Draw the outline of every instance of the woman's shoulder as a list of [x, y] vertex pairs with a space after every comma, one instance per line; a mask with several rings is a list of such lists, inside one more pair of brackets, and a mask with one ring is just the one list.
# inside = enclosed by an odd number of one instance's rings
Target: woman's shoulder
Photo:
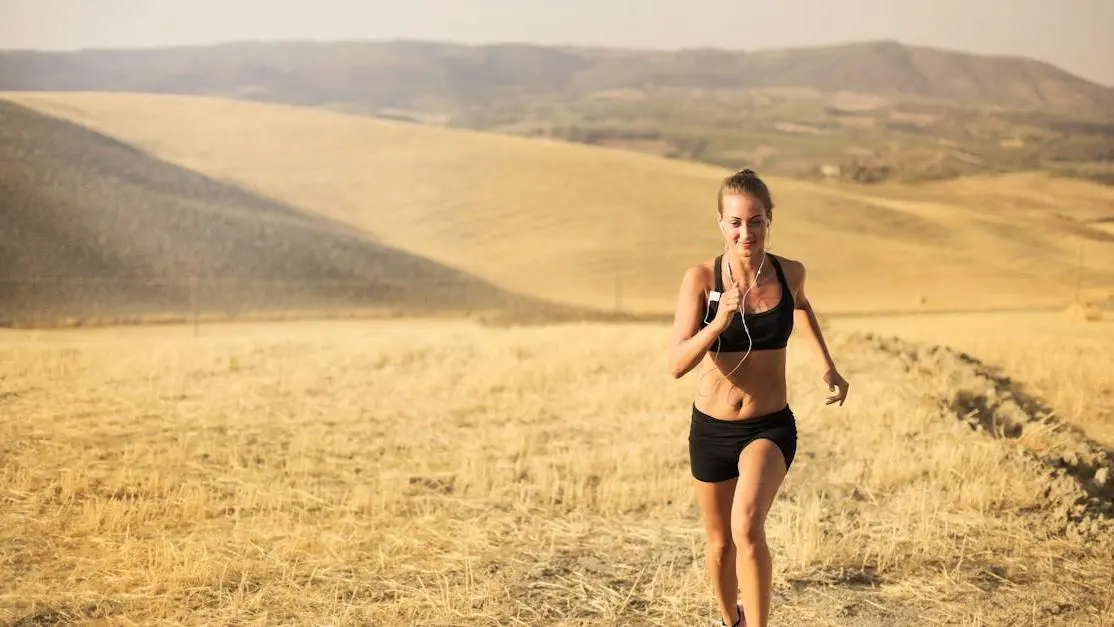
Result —
[[778, 261], [782, 268], [787, 270], [789, 269], [798, 270], [803, 269], [804, 265], [801, 261], [787, 257], [786, 256], [772, 253], [767, 253], [772, 257]]
[[798, 286], [804, 280], [805, 272], [805, 267], [803, 262], [780, 255], [770, 254], [778, 263], [781, 267], [788, 283], [794, 286]]
[[714, 285], [714, 274], [715, 262], [712, 260], [707, 260], [688, 267], [685, 271], [682, 280], [682, 285], [689, 289], [697, 291], [707, 291], [712, 289]]

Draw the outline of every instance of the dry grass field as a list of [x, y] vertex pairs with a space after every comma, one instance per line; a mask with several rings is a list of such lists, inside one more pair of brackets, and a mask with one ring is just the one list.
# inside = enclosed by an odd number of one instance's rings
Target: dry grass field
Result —
[[[666, 370], [667, 323], [482, 324], [428, 307], [409, 316], [376, 320], [253, 322], [90, 329], [0, 329], [0, 624], [614, 625], [700, 625], [715, 617], [687, 457], [687, 425], [698, 372], [675, 382]], [[768, 524], [775, 561], [774, 625], [1114, 625], [1114, 356], [1114, 235], [1114, 188], [1033, 173], [911, 185], [850, 186], [769, 178], [776, 200], [772, 250], [807, 263], [810, 293], [851, 393], [845, 407], [826, 407], [819, 365], [808, 348], [790, 344], [788, 386], [802, 436], [797, 458]], [[719, 169], [625, 152], [220, 99], [120, 94], [3, 94], [6, 99], [95, 129], [138, 150], [119, 170], [77, 139], [46, 144], [25, 125], [3, 137], [13, 164], [27, 145], [78, 156], [43, 166], [56, 206], [34, 196], [23, 212], [52, 226], [81, 223], [68, 248], [125, 257], [139, 266], [213, 257], [228, 266], [260, 263], [259, 280], [283, 280], [291, 264], [310, 282], [348, 268], [355, 280], [380, 276], [399, 289], [384, 305], [430, 302], [413, 264], [435, 263], [422, 272], [566, 304], [669, 314], [684, 267], [713, 257], [720, 245], [713, 220]], [[173, 247], [181, 219], [215, 195], [228, 200], [210, 221], [191, 231], [193, 256]], [[327, 253], [354, 236], [365, 255], [338, 261]], [[304, 257], [266, 255], [282, 245], [304, 245]], [[103, 215], [121, 193], [123, 182], [134, 205]], [[259, 218], [280, 209], [287, 232]], [[1064, 310], [1072, 303], [1091, 303], [1082, 317]], [[273, 246], [251, 234], [270, 225]], [[128, 223], [153, 198], [157, 211]], [[26, 246], [32, 257], [57, 248]]]
[[[158, 95], [78, 93], [4, 93], [9, 100], [96, 129], [170, 163], [240, 187], [285, 206], [352, 227], [384, 245], [417, 254], [516, 292], [543, 296], [565, 304], [670, 314], [677, 283], [685, 268], [713, 256], [722, 243], [715, 225], [715, 190], [725, 171], [707, 165], [560, 142], [446, 129], [293, 107], [210, 98]], [[772, 234], [774, 250], [809, 264], [813, 295], [831, 312], [852, 312], [1002, 308], [1021, 305], [1061, 307], [1072, 298], [1081, 272], [1088, 285], [1114, 286], [1114, 238], [1095, 220], [1114, 217], [1114, 188], [1045, 175], [1021, 174], [959, 182], [910, 185], [850, 186], [767, 177], [778, 205]]]
[[1087, 322], [1074, 318], [1067, 312], [1018, 312], [991, 314], [952, 314], [894, 317], [839, 318], [830, 321], [834, 329], [896, 335], [915, 341], [947, 347], [964, 352], [985, 363], [995, 376], [1009, 378], [1014, 386], [1030, 395], [1043, 399], [1057, 418], [1082, 431], [1085, 436], [1114, 451], [1114, 325], [1114, 321], [1108, 311], [1103, 321]]
[[[674, 382], [665, 371], [665, 325], [581, 325], [492, 329], [459, 321], [401, 321], [206, 325], [197, 337], [183, 327], [54, 331], [3, 331], [0, 347], [0, 620], [13, 624], [291, 624], [484, 625], [707, 624], [714, 614], [702, 564], [702, 535], [688, 475], [685, 436], [695, 376]], [[1103, 455], [1054, 418], [1027, 414], [1032, 398], [993, 379], [989, 368], [951, 351], [887, 338], [882, 324], [869, 324], [880, 335], [832, 329], [829, 339], [853, 392], [844, 408], [824, 407], [818, 365], [804, 347], [790, 345], [791, 400], [801, 424], [801, 450], [770, 519], [778, 625], [1106, 625], [1114, 623], [1110, 483], [1099, 485], [1092, 476]], [[1083, 398], [1096, 379], [1079, 379], [1072, 387]], [[1095, 330], [1107, 342], [1114, 334], [1105, 322]], [[935, 340], [943, 327], [934, 322], [925, 332]], [[1093, 369], [1110, 364], [1095, 351]]]

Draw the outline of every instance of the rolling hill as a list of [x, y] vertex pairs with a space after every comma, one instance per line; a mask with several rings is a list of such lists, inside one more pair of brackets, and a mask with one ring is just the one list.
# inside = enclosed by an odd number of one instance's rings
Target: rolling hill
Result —
[[[431, 127], [316, 110], [223, 99], [158, 95], [9, 93], [4, 98], [89, 127], [172, 164], [262, 195], [297, 211], [369, 234], [382, 245], [415, 254], [509, 290], [571, 305], [657, 314], [671, 313], [680, 276], [689, 265], [712, 258], [721, 246], [715, 226], [715, 192], [723, 169], [622, 151], [544, 140]], [[777, 203], [771, 249], [805, 262], [810, 270], [810, 292], [821, 311], [829, 313], [889, 310], [966, 310], [1001, 307], [1065, 306], [1081, 287], [1114, 287], [1114, 238], [1099, 226], [1114, 213], [1114, 188], [1038, 175], [1012, 175], [934, 184], [861, 186], [767, 177]]]
[[1091, 83], [1048, 64], [1029, 59], [969, 54], [884, 41], [780, 50], [736, 51], [713, 49], [666, 51], [524, 45], [467, 45], [412, 41], [376, 42], [305, 42], [293, 41], [137, 50], [97, 50], [77, 52], [0, 52], [0, 90], [137, 92], [217, 96], [311, 107], [446, 126], [617, 147], [731, 168], [755, 164], [768, 173], [803, 178], [837, 177], [858, 182], [935, 180], [973, 174], [1045, 170], [1114, 183], [1114, 88]]
[[0, 325], [115, 322], [180, 318], [195, 311], [200, 316], [290, 315], [305, 311], [325, 313], [357, 309], [385, 312], [459, 313], [480, 310], [544, 311], [546, 307], [535, 299], [513, 295], [466, 274], [381, 243], [350, 226], [299, 211], [259, 195], [166, 162], [97, 132], [0, 100], [0, 270]]

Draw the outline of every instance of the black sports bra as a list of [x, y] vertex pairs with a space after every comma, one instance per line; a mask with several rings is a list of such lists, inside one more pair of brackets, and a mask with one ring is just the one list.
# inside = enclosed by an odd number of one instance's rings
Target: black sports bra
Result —
[[[714, 353], [755, 351], [784, 349], [793, 329], [795, 304], [791, 291], [780, 264], [775, 256], [769, 255], [774, 267], [781, 290], [781, 295], [777, 304], [767, 311], [756, 313], [745, 313], [746, 329], [739, 314], [733, 316], [727, 328], [720, 334], [710, 350]], [[715, 259], [715, 293], [723, 294], [724, 288], [722, 276], [722, 254]], [[707, 302], [705, 317], [701, 322], [701, 329], [715, 317], [719, 303], [718, 299]], [[750, 336], [749, 341], [747, 335], [748, 329]]]

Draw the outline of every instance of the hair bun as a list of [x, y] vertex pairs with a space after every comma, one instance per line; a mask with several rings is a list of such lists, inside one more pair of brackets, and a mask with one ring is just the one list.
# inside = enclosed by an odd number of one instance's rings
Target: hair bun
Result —
[[736, 172], [736, 175], [751, 176], [757, 176], [754, 170], [749, 168], [745, 168]]

